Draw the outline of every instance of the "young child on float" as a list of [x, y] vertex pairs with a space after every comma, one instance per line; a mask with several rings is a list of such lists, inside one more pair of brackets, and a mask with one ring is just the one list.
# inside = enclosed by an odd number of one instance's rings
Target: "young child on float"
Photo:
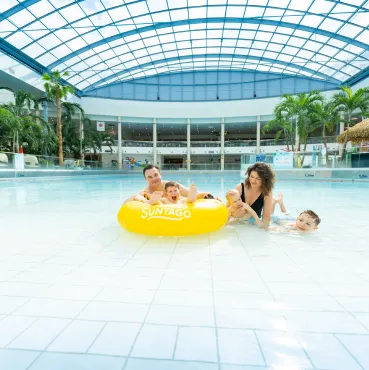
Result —
[[227, 208], [229, 212], [229, 217], [228, 222], [231, 223], [238, 220], [241, 221], [255, 221], [256, 225], [261, 225], [262, 222], [254, 210], [247, 204], [242, 201], [239, 193], [237, 189], [232, 189], [227, 191], [226, 195], [227, 203]]

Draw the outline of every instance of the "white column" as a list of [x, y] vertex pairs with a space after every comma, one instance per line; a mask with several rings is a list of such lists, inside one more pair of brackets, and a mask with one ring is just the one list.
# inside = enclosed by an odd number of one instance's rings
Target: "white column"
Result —
[[222, 117], [221, 120], [221, 154], [221, 171], [224, 171], [224, 148], [225, 130], [224, 117]]
[[191, 167], [191, 123], [190, 119], [187, 119], [187, 162], [186, 160], [187, 166], [187, 170], [190, 171]]
[[342, 111], [341, 114], [340, 129], [339, 134], [343, 133], [345, 129], [345, 124], [343, 120], [344, 120], [344, 114]]
[[261, 118], [259, 114], [257, 117], [256, 140], [257, 142], [256, 145], [256, 154], [259, 154], [260, 152], [260, 144], [261, 122]]
[[122, 117], [118, 116], [118, 122], [117, 120], [118, 126], [118, 169], [122, 169], [122, 125], [121, 118]]
[[157, 133], [156, 118], [153, 118], [153, 165], [157, 165]]
[[80, 151], [81, 161], [81, 165], [84, 166], [84, 152], [83, 148], [84, 132], [84, 127], [82, 119], [82, 114], [80, 111], [79, 115], [80, 125]]

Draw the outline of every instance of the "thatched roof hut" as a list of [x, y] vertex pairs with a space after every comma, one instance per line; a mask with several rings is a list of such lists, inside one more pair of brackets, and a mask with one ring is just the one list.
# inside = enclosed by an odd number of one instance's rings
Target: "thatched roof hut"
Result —
[[364, 141], [369, 141], [369, 119], [365, 119], [365, 120], [346, 130], [337, 137], [337, 139], [338, 143], [342, 143], [350, 141], [353, 143], [360, 143]]

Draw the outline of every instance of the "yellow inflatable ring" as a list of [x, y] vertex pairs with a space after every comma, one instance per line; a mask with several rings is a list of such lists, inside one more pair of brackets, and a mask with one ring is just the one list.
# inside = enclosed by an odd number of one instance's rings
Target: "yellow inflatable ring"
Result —
[[129, 202], [123, 205], [119, 211], [118, 218], [120, 225], [128, 231], [143, 234], [162, 236], [182, 236], [206, 233], [214, 231], [224, 226], [228, 219], [228, 210], [222, 202], [215, 200], [198, 200], [194, 203], [150, 205], [142, 202], [134, 201]]

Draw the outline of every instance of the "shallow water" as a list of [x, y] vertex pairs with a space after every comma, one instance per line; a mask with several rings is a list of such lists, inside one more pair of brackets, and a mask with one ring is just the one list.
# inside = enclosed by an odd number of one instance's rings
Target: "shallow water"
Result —
[[[311, 235], [269, 233], [247, 224], [225, 227], [214, 233], [191, 237], [175, 238], [150, 237], [128, 233], [117, 224], [116, 215], [122, 201], [146, 184], [140, 174], [126, 176], [77, 178], [72, 179], [0, 181], [0, 349], [0, 369], [165, 369], [351, 369], [369, 368], [369, 263], [368, 230], [369, 184], [345, 182], [317, 182], [281, 181], [276, 184], [275, 194], [283, 190], [286, 205], [291, 214], [296, 215], [308, 207], [318, 213], [322, 220], [319, 231]], [[185, 185], [195, 182], [200, 191], [209, 191], [224, 198], [225, 192], [241, 181], [237, 175], [166, 174], [165, 179], [178, 181]]]

